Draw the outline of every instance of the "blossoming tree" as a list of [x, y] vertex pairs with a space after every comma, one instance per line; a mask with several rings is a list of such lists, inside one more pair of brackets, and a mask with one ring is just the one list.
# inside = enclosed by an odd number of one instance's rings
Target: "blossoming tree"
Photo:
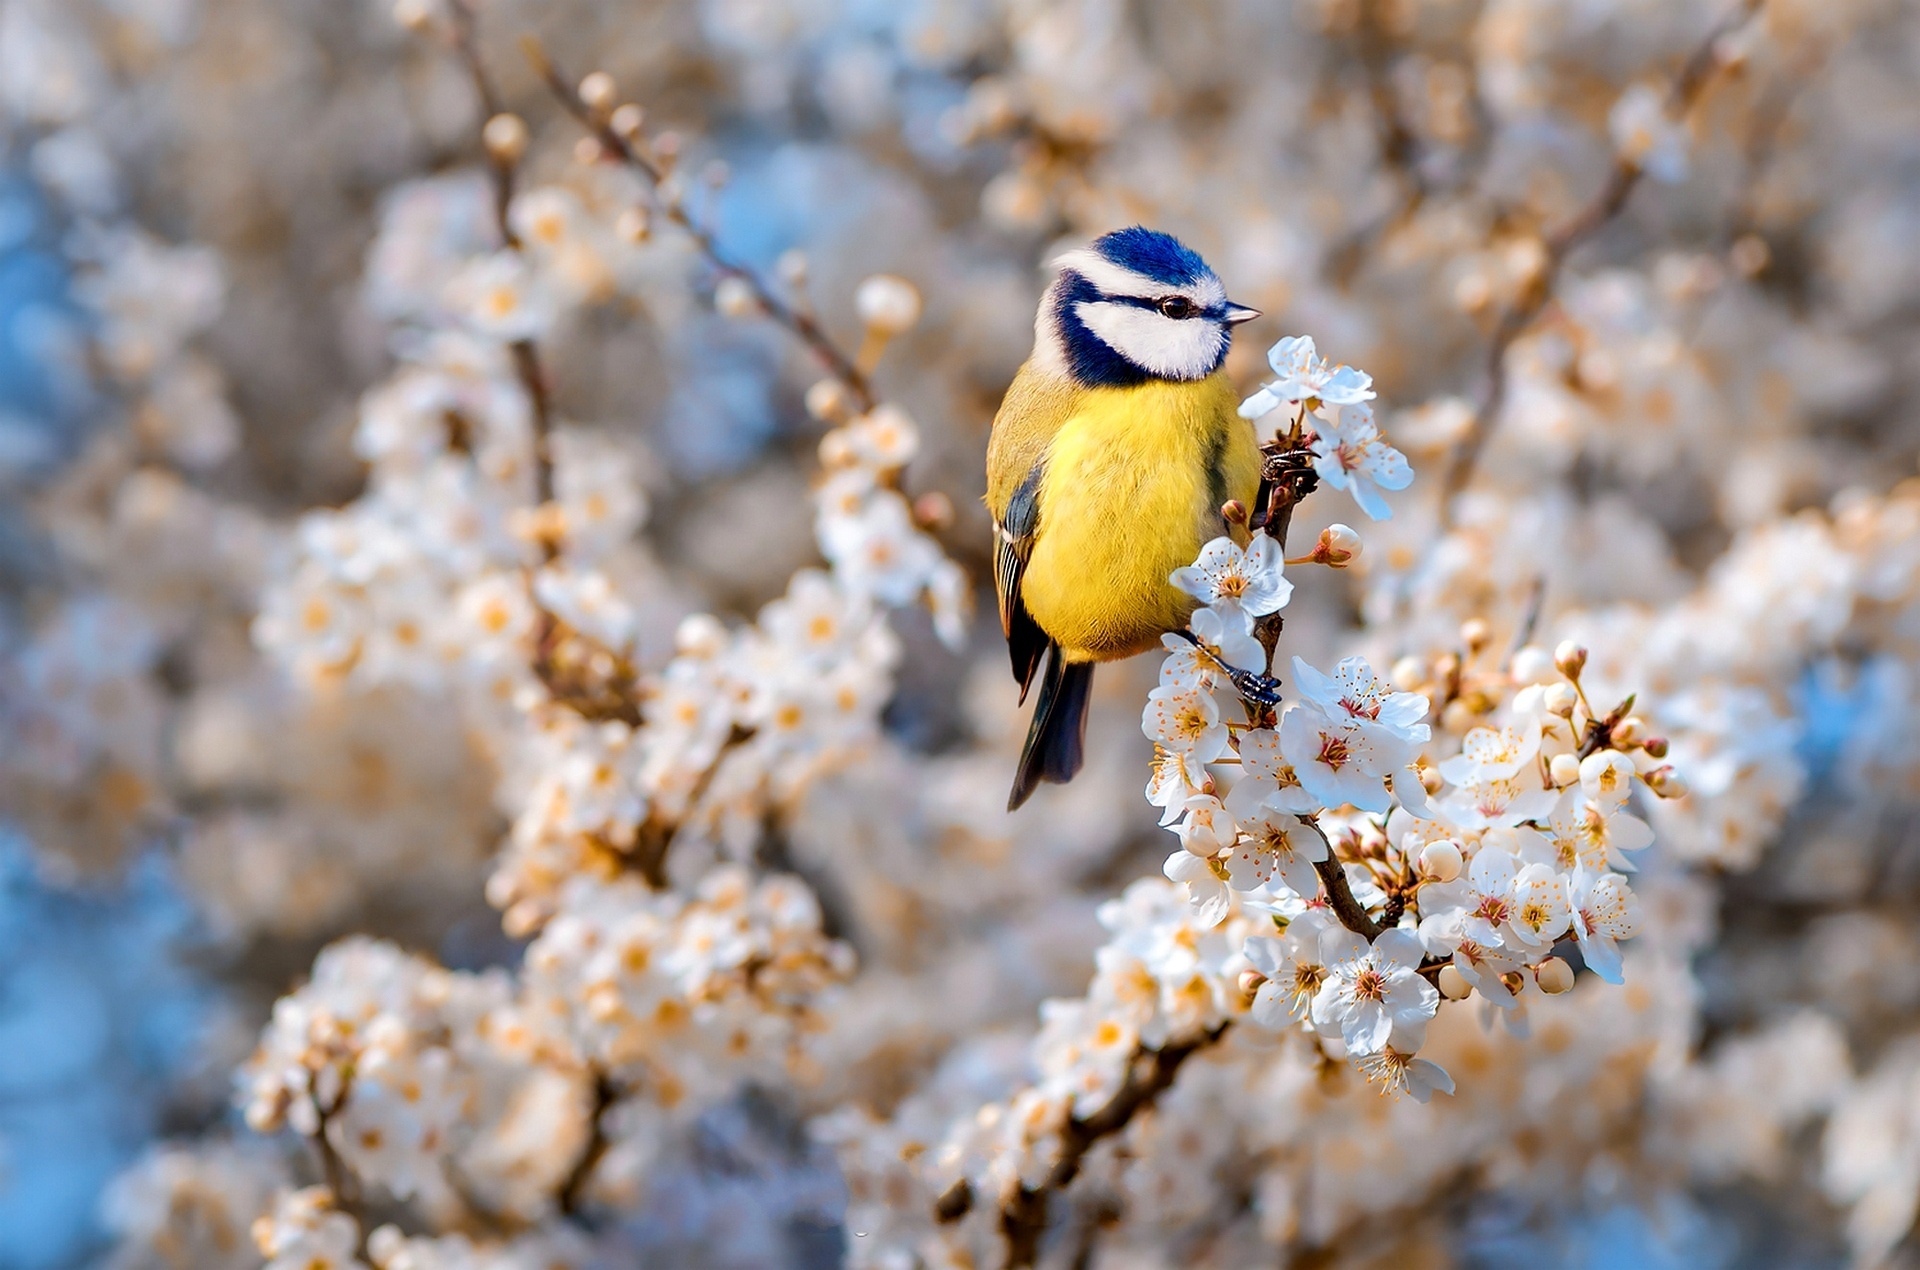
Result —
[[[205, 986], [158, 1108], [111, 1100], [132, 1042], [100, 1023], [180, 1014], [21, 938], [0, 984], [17, 1069], [0, 1063], [0, 1141], [29, 1142], [30, 1108], [120, 1123], [99, 1205], [0, 1200], [20, 1264], [304, 1270], [546, 1270], [560, 1266], [1555, 1264], [1603, 1237], [1641, 1262], [1898, 1262], [1920, 1209], [1920, 945], [1910, 932], [1920, 514], [1910, 417], [1920, 201], [1901, 174], [1914, 133], [1915, 15], [1892, 3], [1305, 2], [1295, 5], [602, 3], [15, 0], [0, 13], [0, 250], [29, 253], [7, 353], [52, 385], [0, 403], [0, 463], [17, 498], [0, 644], [1, 787], [23, 850], [18, 897], [66, 894], [142, 869], [197, 930], [129, 921], [122, 960], [180, 958]], [[977, 499], [985, 422], [1025, 348], [1040, 265], [1062, 244], [1138, 220], [1187, 234], [1270, 319], [1226, 363], [1263, 450], [1261, 496], [1170, 580], [1197, 605], [1162, 657], [1101, 678], [1086, 773], [1010, 818], [998, 809], [1021, 729], [993, 631], [972, 610], [990, 539]]]

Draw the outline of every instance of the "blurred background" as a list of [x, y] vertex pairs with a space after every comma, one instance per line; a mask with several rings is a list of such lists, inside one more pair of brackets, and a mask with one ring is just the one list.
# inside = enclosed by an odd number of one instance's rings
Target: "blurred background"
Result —
[[[1191, 1212], [1086, 1264], [1359, 1264], [1610, 1267], [1908, 1264], [1920, 1172], [1920, 737], [1914, 728], [1920, 492], [1920, 9], [1893, 0], [810, 0], [480, 0], [477, 46], [503, 103], [529, 125], [520, 188], [564, 190], [611, 241], [616, 197], [518, 45], [530, 34], [572, 75], [602, 69], [677, 147], [689, 204], [735, 258], [804, 285], [828, 331], [855, 347], [860, 280], [895, 273], [918, 289], [925, 314], [880, 360], [875, 385], [920, 425], [908, 486], [951, 502], [927, 523], [983, 601], [958, 652], [915, 607], [893, 619], [903, 654], [871, 759], [812, 789], [791, 822], [791, 856], [856, 952], [860, 1098], [885, 1115], [963, 1050], [1004, 1073], [1045, 997], [1083, 992], [1100, 937], [1094, 906], [1159, 869], [1169, 842], [1139, 795], [1150, 747], [1134, 726], [1154, 665], [1102, 673], [1089, 773], [1012, 823], [998, 811], [1020, 732], [992, 609], [982, 461], [992, 411], [1031, 343], [1033, 310], [1055, 251], [1131, 222], [1180, 234], [1264, 317], [1240, 331], [1228, 370], [1250, 392], [1277, 337], [1299, 333], [1374, 376], [1383, 427], [1420, 474], [1353, 574], [1302, 577], [1287, 639], [1314, 659], [1364, 647], [1381, 663], [1439, 644], [1474, 616], [1511, 635], [1544, 578], [1543, 633], [1582, 633], [1661, 709], [1696, 794], [1660, 824], [1656, 975], [1616, 992], [1652, 994], [1660, 1016], [1576, 1078], [1537, 1076], [1541, 1053], [1457, 1077], [1521, 1117], [1400, 1197], [1406, 1235], [1285, 1226], [1214, 1163], [1217, 1243], [1193, 1242]], [[467, 971], [518, 964], [486, 885], [511, 817], [495, 741], [432, 683], [350, 682], [319, 693], [257, 636], [263, 600], [304, 550], [302, 513], [351, 506], [367, 491], [366, 406], [457, 259], [494, 243], [475, 89], [427, 0], [4, 0], [0, 0], [0, 1268], [197, 1265], [154, 1251], [150, 1178], [159, 1143], [219, 1143], [250, 1171], [232, 1083], [274, 1005], [332, 939], [365, 932]], [[804, 404], [819, 365], [775, 323], [720, 311], [714, 272], [665, 224], [640, 243], [552, 262], [569, 300], [541, 338], [560, 416], [616, 452], [647, 507], [628, 571], [647, 657], [662, 658], [687, 612], [744, 621], [817, 560], [810, 500], [821, 428]], [[647, 1265], [836, 1265], [849, 1242], [842, 1166], [796, 1127], [819, 1107], [722, 1102], [678, 1138], [628, 1225]], [[1353, 509], [1324, 498], [1304, 509], [1298, 540]], [[1368, 1152], [1424, 1150], [1376, 1124]], [[1485, 449], [1448, 488], [1478, 415]]]

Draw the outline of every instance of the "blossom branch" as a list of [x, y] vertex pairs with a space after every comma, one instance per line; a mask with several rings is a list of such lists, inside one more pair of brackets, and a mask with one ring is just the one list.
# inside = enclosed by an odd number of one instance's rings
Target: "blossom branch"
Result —
[[604, 152], [644, 178], [662, 214], [686, 234], [716, 273], [742, 281], [765, 314], [800, 340], [852, 394], [861, 413], [871, 411], [878, 402], [870, 381], [857, 362], [840, 348], [813, 315], [784, 299], [758, 272], [722, 251], [711, 229], [698, 224], [678, 198], [660, 197], [661, 186], [668, 180], [668, 166], [636, 140], [630, 139], [613, 126], [611, 115], [588, 102], [548, 56], [541, 44], [529, 35], [521, 43], [532, 66], [567, 112], [589, 131]]
[[[522, 245], [512, 226], [510, 215], [521, 145], [485, 143], [493, 120], [504, 117], [502, 102], [478, 50], [477, 17], [470, 0], [455, 0], [451, 6], [454, 47], [468, 73], [483, 110], [482, 137], [492, 188], [496, 227], [503, 243], [517, 253]], [[532, 442], [536, 505], [544, 506], [554, 498], [551, 444], [553, 413], [547, 378], [536, 345], [530, 338], [521, 338], [508, 345], [516, 375], [528, 397], [532, 415], [533, 435]], [[543, 553], [550, 562], [558, 550], [549, 535], [541, 535]]]
[[[1444, 478], [1440, 515], [1443, 528], [1450, 523], [1452, 504], [1471, 480], [1487, 440], [1495, 428], [1507, 393], [1506, 355], [1512, 344], [1530, 327], [1552, 297], [1561, 270], [1570, 253], [1622, 213], [1645, 171], [1638, 158], [1618, 153], [1598, 194], [1563, 226], [1542, 238], [1543, 260], [1497, 323], [1484, 360], [1482, 389], [1474, 405], [1472, 422]], [[1738, 0], [1731, 11], [1715, 23], [1685, 62], [1668, 93], [1666, 111], [1671, 118], [1685, 117], [1724, 62], [1722, 42], [1758, 13], [1765, 0]]]
[[[1038, 1187], [1022, 1186], [1000, 1211], [1000, 1227], [1008, 1245], [1007, 1270], [1034, 1265], [1049, 1220], [1053, 1197], [1071, 1185], [1080, 1172], [1087, 1154], [1100, 1142], [1124, 1130], [1138, 1113], [1147, 1109], [1171, 1086], [1183, 1065], [1192, 1055], [1217, 1043], [1231, 1027], [1230, 1019], [1189, 1038], [1153, 1049], [1141, 1048], [1130, 1058], [1125, 1083], [1106, 1105], [1089, 1117], [1070, 1117], [1062, 1130], [1060, 1155]], [[940, 1196], [935, 1205], [935, 1218], [945, 1225], [959, 1220], [972, 1210], [973, 1198], [969, 1184], [963, 1178]]]
[[690, 819], [709, 789], [728, 756], [755, 736], [757, 730], [736, 724], [700, 777], [688, 798], [686, 814], [677, 822], [664, 820], [651, 816], [641, 825], [634, 847], [628, 854], [632, 866], [654, 890], [664, 890], [668, 887], [667, 859], [679, 832]]
[[323, 1183], [332, 1198], [333, 1207], [354, 1221], [356, 1232], [356, 1253], [365, 1258], [369, 1224], [361, 1203], [358, 1183], [351, 1169], [329, 1138], [328, 1130], [332, 1122], [345, 1108], [351, 1086], [344, 1083], [339, 1093], [323, 1108], [315, 1098], [314, 1104], [317, 1115], [314, 1130], [309, 1137], [320, 1162]]
[[[523, 245], [512, 223], [511, 210], [519, 163], [526, 144], [525, 124], [508, 112], [479, 51], [477, 15], [471, 0], [454, 0], [451, 10], [453, 48], [466, 69], [483, 112], [480, 135], [488, 166], [496, 231], [508, 250], [519, 253]], [[561, 620], [533, 593], [532, 600], [536, 616], [532, 668], [553, 699], [594, 721], [616, 720], [636, 728], [642, 723], [637, 698], [637, 675], [619, 658], [611, 674], [593, 674], [569, 654], [573, 641]], [[554, 414], [550, 382], [536, 341], [524, 336], [507, 344], [515, 375], [527, 397], [531, 416], [531, 449], [535, 510], [548, 508], [555, 498], [552, 441]], [[535, 521], [542, 560], [550, 564], [559, 557], [559, 535], [552, 521], [541, 518]]]
[[606, 1127], [607, 1117], [622, 1095], [621, 1089], [603, 1069], [594, 1064], [590, 1069], [592, 1077], [591, 1101], [588, 1113], [588, 1137], [556, 1194], [556, 1206], [562, 1215], [575, 1216], [580, 1210], [585, 1191], [595, 1171], [610, 1149], [611, 1144]]

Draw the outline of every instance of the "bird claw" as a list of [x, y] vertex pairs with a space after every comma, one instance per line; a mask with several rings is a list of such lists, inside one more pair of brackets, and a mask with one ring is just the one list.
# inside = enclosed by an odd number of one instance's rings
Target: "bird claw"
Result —
[[1282, 699], [1280, 680], [1269, 675], [1226, 667], [1229, 680], [1242, 698], [1257, 705], [1268, 706], [1278, 705]]
[[1188, 629], [1181, 629], [1174, 633], [1192, 644], [1225, 673], [1232, 685], [1242, 698], [1258, 706], [1277, 706], [1282, 700], [1280, 680], [1266, 674], [1244, 670], [1230, 665], [1219, 658], [1215, 652]]

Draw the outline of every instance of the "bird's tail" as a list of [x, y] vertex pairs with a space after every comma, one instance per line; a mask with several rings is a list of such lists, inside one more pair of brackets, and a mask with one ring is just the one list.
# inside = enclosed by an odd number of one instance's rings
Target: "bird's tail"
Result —
[[1067, 783], [1081, 768], [1084, 755], [1084, 740], [1094, 663], [1066, 663], [1057, 644], [1052, 649], [1008, 803], [1009, 812], [1021, 807], [1042, 782]]

